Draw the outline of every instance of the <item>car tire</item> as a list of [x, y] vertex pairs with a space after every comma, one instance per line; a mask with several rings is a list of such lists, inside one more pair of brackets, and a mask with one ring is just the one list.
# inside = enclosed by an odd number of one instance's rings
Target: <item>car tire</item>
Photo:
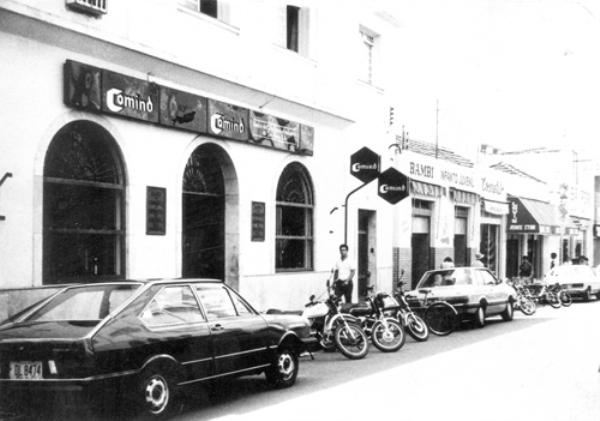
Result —
[[501, 316], [504, 321], [512, 321], [514, 317], [514, 309], [512, 300], [508, 300], [506, 308], [501, 314]]
[[272, 386], [279, 389], [290, 387], [295, 383], [299, 368], [298, 358], [295, 352], [289, 347], [283, 347], [278, 349], [274, 357], [272, 364], [265, 372], [267, 382]]
[[145, 369], [139, 377], [137, 386], [135, 400], [137, 405], [137, 409], [141, 419], [164, 420], [169, 418], [174, 415], [176, 411], [180, 406], [177, 392], [176, 377], [168, 367], [154, 366]]
[[483, 306], [479, 306], [474, 316], [474, 326], [478, 328], [483, 328], [485, 325], [485, 309]]

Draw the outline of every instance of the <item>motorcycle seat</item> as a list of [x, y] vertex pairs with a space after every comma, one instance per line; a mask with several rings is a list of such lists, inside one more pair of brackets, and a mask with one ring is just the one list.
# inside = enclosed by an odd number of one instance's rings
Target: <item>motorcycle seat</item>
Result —
[[356, 316], [361, 316], [368, 315], [372, 312], [370, 307], [364, 304], [356, 303], [344, 303], [341, 307], [341, 312], [350, 314]]

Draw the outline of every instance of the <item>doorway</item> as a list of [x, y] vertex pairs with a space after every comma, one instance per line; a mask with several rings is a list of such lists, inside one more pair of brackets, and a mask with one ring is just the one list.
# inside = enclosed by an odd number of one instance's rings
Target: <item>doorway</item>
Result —
[[358, 214], [358, 262], [357, 266], [358, 291], [359, 301], [364, 301], [367, 295], [367, 286], [376, 284], [376, 273], [377, 269], [376, 262], [376, 211], [365, 210], [359, 209]]
[[412, 258], [412, 267], [411, 271], [412, 275], [412, 288], [415, 288], [422, 275], [431, 268], [430, 249], [430, 218], [423, 216], [413, 216], [413, 231], [411, 240]]

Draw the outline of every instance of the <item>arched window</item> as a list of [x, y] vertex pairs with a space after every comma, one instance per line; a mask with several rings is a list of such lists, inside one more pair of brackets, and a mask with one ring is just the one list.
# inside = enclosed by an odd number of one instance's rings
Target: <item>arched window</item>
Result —
[[85, 121], [76, 121], [62, 128], [55, 136], [46, 154], [44, 172], [43, 284], [52, 284], [76, 281], [96, 281], [124, 277], [124, 179], [121, 161], [116, 151], [117, 147], [111, 136], [99, 125]]
[[285, 168], [279, 179], [276, 198], [276, 270], [313, 270], [313, 192], [312, 185], [307, 170], [300, 163], [292, 163]]

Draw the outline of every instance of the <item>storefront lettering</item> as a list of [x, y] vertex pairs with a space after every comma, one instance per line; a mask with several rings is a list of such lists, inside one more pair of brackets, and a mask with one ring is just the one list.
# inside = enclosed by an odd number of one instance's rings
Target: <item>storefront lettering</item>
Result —
[[481, 188], [483, 192], [485, 192], [499, 195], [503, 194], [504, 190], [504, 188], [501, 182], [499, 181], [493, 182], [489, 181], [485, 178], [482, 178], [481, 183]]
[[391, 186], [387, 184], [382, 184], [379, 188], [380, 193], [384, 194], [388, 192], [398, 191], [400, 192], [404, 192], [408, 189], [406, 185], [395, 186]]
[[378, 169], [378, 165], [376, 163], [372, 164], [365, 164], [355, 163], [353, 164], [352, 165], [352, 172], [358, 172], [362, 170], [376, 170]]
[[410, 162], [410, 174], [413, 175], [425, 177], [429, 178], [433, 178], [434, 177], [433, 173], [434, 167], [429, 165], [414, 163], [415, 162]]
[[237, 122], [233, 119], [219, 113], [211, 115], [211, 129], [215, 134], [219, 134], [223, 132], [223, 131], [227, 132], [244, 133], [246, 129], [243, 121]]
[[121, 112], [125, 107], [137, 111], [153, 113], [154, 106], [150, 97], [145, 100], [138, 95], [135, 96], [124, 94], [122, 90], [113, 87], [106, 92], [106, 105], [109, 110], [116, 113]]
[[441, 176], [442, 180], [446, 181], [455, 185], [461, 186], [474, 187], [474, 182], [472, 177], [455, 172], [451, 172], [446, 170], [441, 170]]

